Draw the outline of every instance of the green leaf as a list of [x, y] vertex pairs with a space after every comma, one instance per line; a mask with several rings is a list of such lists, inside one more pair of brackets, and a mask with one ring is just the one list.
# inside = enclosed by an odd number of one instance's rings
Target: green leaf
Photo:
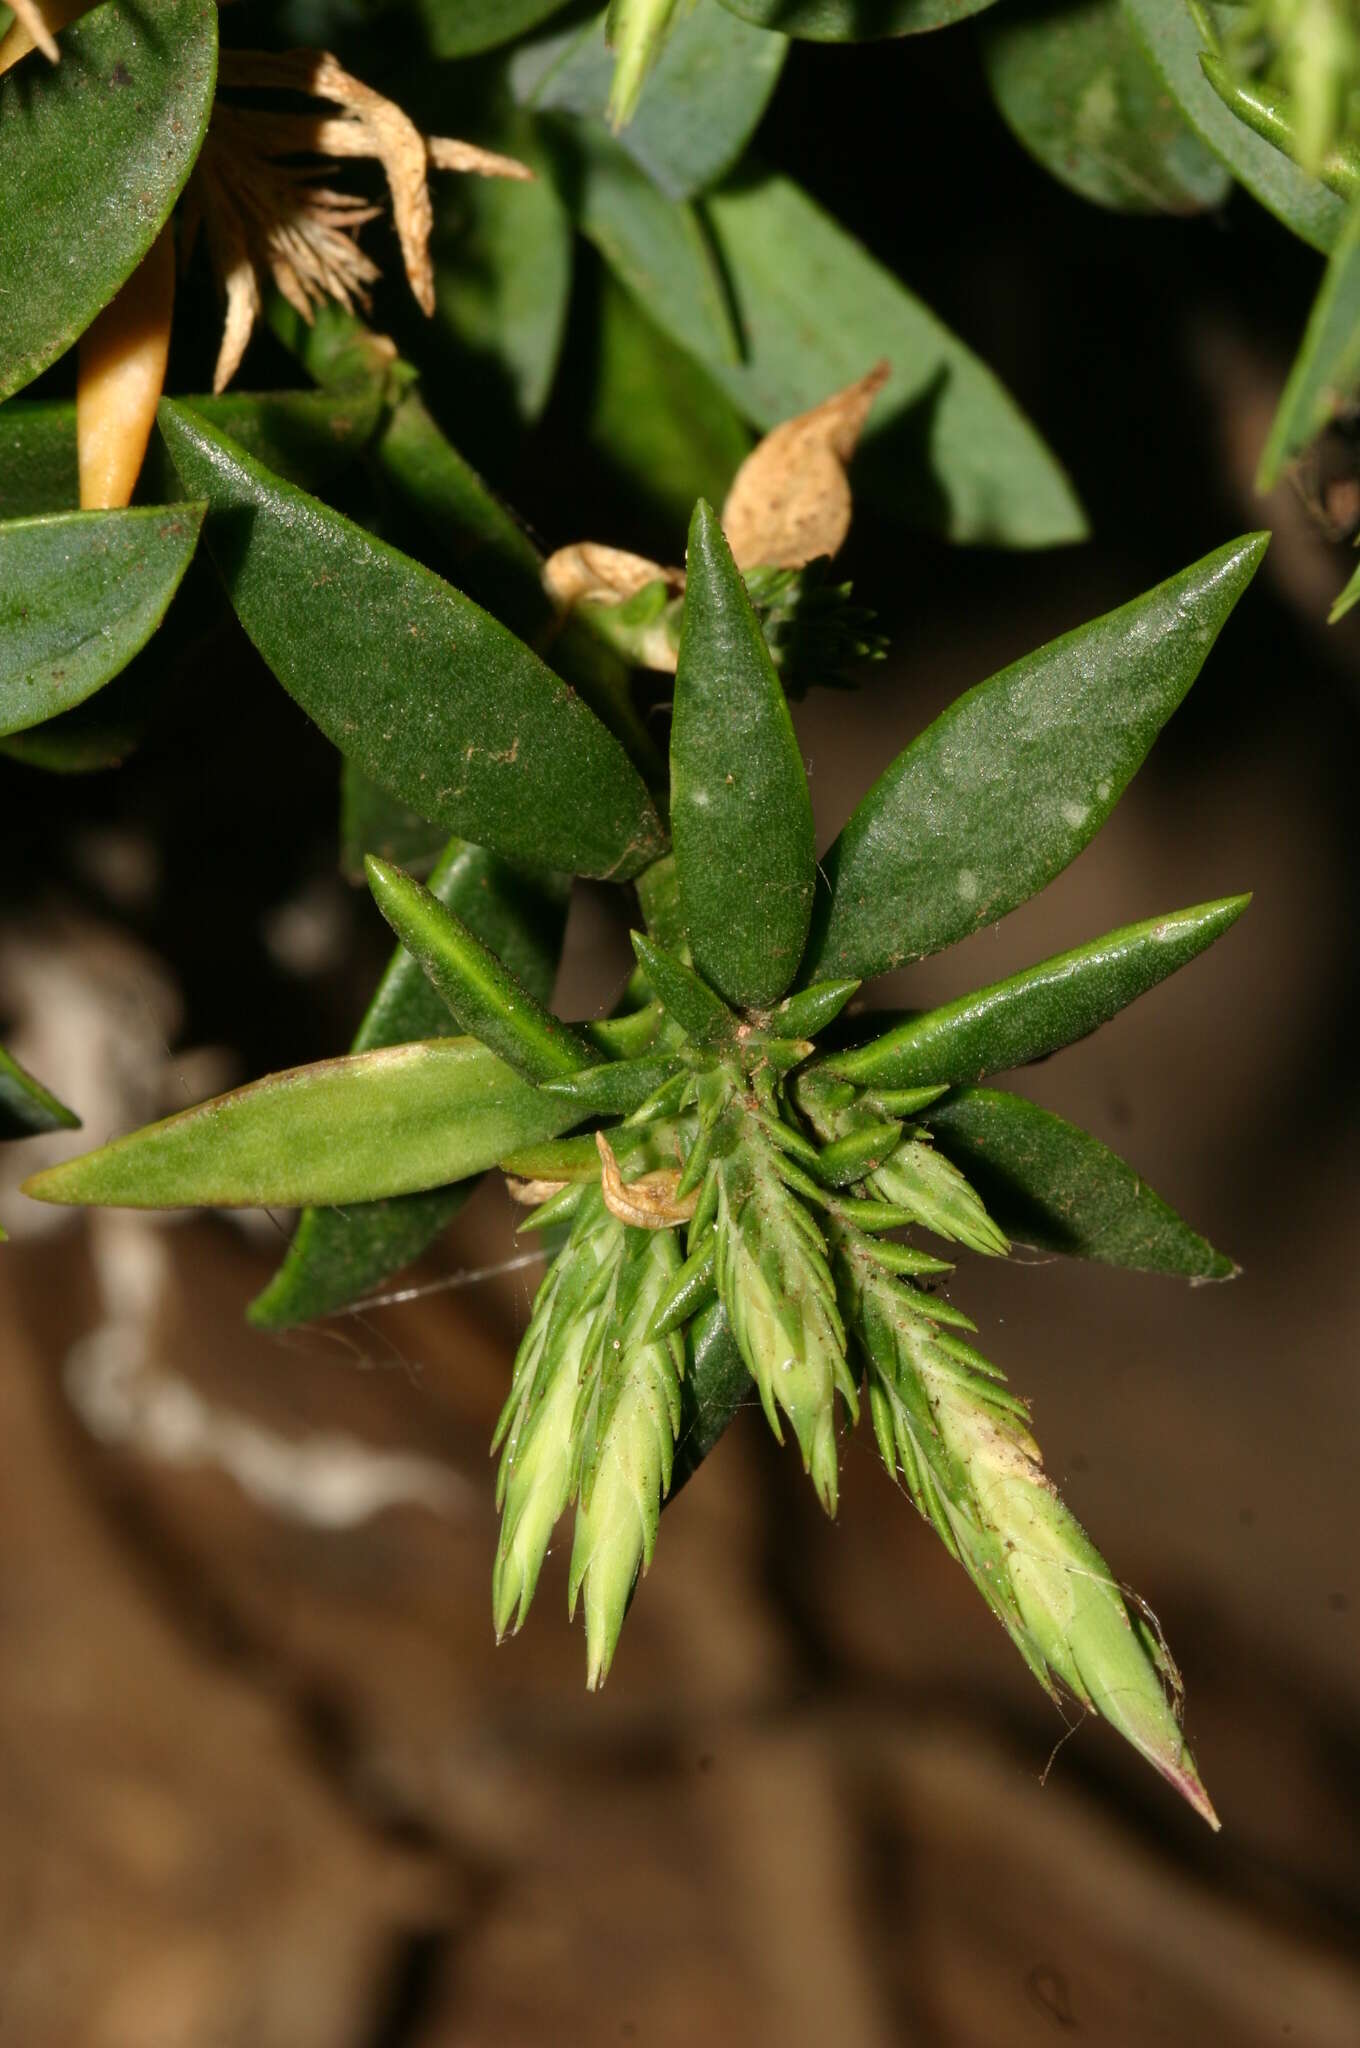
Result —
[[605, 1116], [628, 1116], [641, 1107], [678, 1070], [674, 1054], [661, 1053], [614, 1060], [561, 1078], [546, 1080], [540, 1084], [548, 1094], [574, 1106], [576, 1120]]
[[9, 519], [77, 508], [79, 497], [74, 401], [11, 400], [0, 408], [0, 516]]
[[464, 57], [511, 41], [562, 9], [567, 0], [416, 0], [416, 8], [424, 23], [431, 56], [440, 59]]
[[1085, 1131], [1019, 1097], [990, 1089], [963, 1088], [924, 1113], [938, 1146], [972, 1181], [991, 1215], [1012, 1239], [1038, 1248], [1141, 1270], [1217, 1280], [1231, 1277], [1237, 1268], [1186, 1224], [1124, 1161]]
[[540, 556], [529, 537], [438, 427], [418, 391], [412, 390], [397, 403], [377, 440], [374, 452], [377, 470], [405, 505], [423, 521], [438, 551], [438, 557], [468, 595], [522, 635], [539, 633], [551, 618], [552, 608], [540, 581]]
[[1328, 623], [1334, 625], [1349, 612], [1360, 599], [1360, 565], [1351, 576], [1333, 604], [1328, 616]]
[[741, 19], [795, 38], [821, 42], [857, 42], [904, 36], [950, 26], [993, 4], [993, 0], [722, 0], [722, 4]]
[[195, 504], [62, 513], [0, 524], [0, 735], [39, 725], [83, 702], [119, 673], [150, 638], [163, 617], [196, 547], [205, 507]]
[[701, 1045], [718, 1046], [734, 1038], [738, 1021], [711, 989], [680, 960], [641, 933], [631, 933], [634, 951], [646, 981], [665, 1011], [686, 1035]]
[[[342, 1208], [310, 1208], [304, 1211], [280, 1271], [251, 1305], [247, 1315], [258, 1327], [281, 1328], [307, 1321], [352, 1302], [416, 1258], [455, 1215], [476, 1183], [469, 1179], [458, 1184]], [[537, 999], [546, 1001], [552, 991], [565, 923], [567, 889], [561, 877], [535, 877], [513, 869], [480, 848], [454, 840], [429, 878], [431, 892], [465, 921]], [[454, 1020], [413, 956], [398, 946], [361, 1024], [351, 1049], [356, 1052], [450, 1033]]]
[[443, 850], [448, 837], [442, 828], [423, 818], [377, 785], [352, 760], [341, 760], [340, 868], [344, 878], [352, 883], [364, 882], [364, 860], [370, 853], [421, 875], [427, 871]]
[[1206, 45], [1184, 0], [1121, 0], [1131, 24], [1174, 102], [1191, 125], [1249, 193], [1296, 235], [1324, 253], [1332, 247], [1345, 216], [1345, 205], [1317, 181], [1307, 176], [1269, 144], [1249, 131], [1218, 97], [1200, 69], [1199, 57]]
[[[725, 175], [738, 160], [760, 120], [779, 76], [788, 46], [782, 36], [757, 33], [711, 0], [697, 0], [674, 18], [640, 104], [619, 134], [620, 145], [659, 189], [673, 200], [690, 199]], [[509, 70], [513, 90], [527, 106], [603, 120], [615, 74], [615, 56], [605, 39], [605, 14], [583, 29], [579, 25], [518, 52]]]
[[671, 818], [680, 891], [688, 936], [699, 972], [731, 1001], [747, 1009], [773, 1003], [797, 972], [811, 913], [815, 859], [811, 802], [798, 743], [769, 650], [716, 515], [702, 499], [695, 510], [689, 533], [686, 589], [671, 738]]
[[681, 1425], [676, 1444], [670, 1501], [715, 1447], [741, 1405], [754, 1397], [751, 1376], [733, 1336], [721, 1301], [715, 1300], [686, 1330], [686, 1368], [681, 1387]]
[[1182, 118], [1132, 30], [1118, 0], [1079, 0], [1077, 5], [1031, 0], [990, 14], [981, 34], [984, 65], [997, 106], [1018, 140], [1057, 179], [1086, 199], [1122, 211], [1188, 213], [1223, 204], [1232, 182], [1223, 166]]
[[1258, 533], [1228, 544], [1126, 605], [1048, 644], [961, 696], [894, 761], [860, 804], [821, 865], [828, 889], [818, 898], [806, 972], [871, 976], [937, 951], [1004, 915], [1043, 887], [1081, 851], [1108, 816], [1165, 722], [1189, 690], [1221, 628], [1258, 566], [1269, 537]]
[[[905, 287], [796, 185], [778, 176], [747, 174], [705, 199], [702, 209], [731, 289], [744, 348], [739, 361], [712, 361], [713, 374], [745, 416], [765, 430], [814, 406], [886, 358], [892, 372], [878, 399], [854, 469], [855, 487], [885, 509], [961, 542], [1037, 548], [1084, 538], [1086, 523], [1064, 471], [992, 373]], [[666, 311], [658, 303], [652, 313], [666, 325]]]
[[1256, 477], [1256, 488], [1263, 493], [1273, 488], [1287, 462], [1317, 437], [1360, 388], [1360, 203], [1353, 204], [1336, 243], [1270, 431]]
[[542, 1095], [473, 1039], [455, 1038], [397, 1045], [288, 1070], [201, 1104], [32, 1177], [24, 1190], [37, 1199], [63, 1204], [140, 1207], [343, 1205], [432, 1189], [486, 1170], [518, 1147], [548, 1140], [574, 1121], [574, 1111]]
[[163, 401], [160, 422], [178, 468], [209, 501], [206, 540], [242, 624], [272, 671], [338, 748], [410, 808], [491, 849], [538, 866], [622, 878], [640, 870], [662, 848], [661, 828], [646, 788], [618, 742], [539, 658], [489, 615], [426, 569], [270, 473], [183, 405]]
[[80, 1127], [81, 1119], [23, 1068], [4, 1047], [0, 1045], [0, 1140], [9, 1140]]
[[435, 228], [430, 248], [435, 270], [436, 306], [433, 331], [454, 345], [443, 360], [464, 386], [463, 403], [487, 377], [512, 399], [515, 414], [524, 422], [538, 418], [547, 402], [561, 349], [572, 279], [572, 233], [569, 218], [546, 172], [548, 167], [531, 122], [517, 111], [491, 138], [496, 148], [527, 163], [537, 173], [534, 183], [475, 177], [441, 181], [435, 193]]
[[594, 323], [596, 365], [585, 429], [599, 464], [663, 531], [683, 529], [698, 497], [721, 503], [736, 472], [753, 445], [750, 433], [708, 371], [662, 331], [606, 268], [600, 267], [600, 292]]
[[600, 1063], [600, 1055], [590, 1042], [543, 1008], [463, 922], [426, 888], [401, 870], [370, 856], [364, 865], [374, 899], [400, 941], [417, 960], [463, 1030], [468, 1031], [533, 1084], [564, 1077]]
[[216, 78], [217, 10], [213, 0], [162, 0], [153, 13], [110, 1], [61, 32], [59, 65], [27, 62], [0, 80], [0, 400], [23, 387], [63, 353], [114, 295], [148, 251], [168, 216], [202, 144]]
[[681, 347], [708, 364], [740, 362], [742, 349], [728, 294], [728, 281], [695, 207], [667, 199], [612, 138], [593, 124], [559, 118], [552, 127], [557, 186], [583, 232], [648, 316]]
[[[321, 392], [299, 392], [203, 394], [184, 401], [220, 430], [239, 442], [253, 456], [290, 481], [315, 490], [342, 472], [362, 450], [377, 422], [382, 393], [374, 387], [352, 389], [343, 397]], [[79, 502], [74, 401], [28, 401], [19, 399], [0, 408], [0, 516], [9, 518], [77, 508]], [[180, 485], [160, 438], [152, 437], [140, 487], [148, 495], [173, 497]]]
[[966, 1082], [1033, 1061], [1085, 1036], [1206, 949], [1231, 926], [1251, 899], [1242, 894], [1129, 926], [905, 1022], [873, 1042], [827, 1060], [822, 1071], [871, 1089]]

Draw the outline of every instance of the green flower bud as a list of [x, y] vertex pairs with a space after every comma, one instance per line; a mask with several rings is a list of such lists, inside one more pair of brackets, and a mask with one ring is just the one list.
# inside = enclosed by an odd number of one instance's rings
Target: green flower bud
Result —
[[1009, 1242], [987, 1213], [979, 1197], [957, 1167], [921, 1138], [909, 1138], [871, 1175], [869, 1186], [888, 1203], [912, 1210], [922, 1226], [939, 1236], [962, 1243], [981, 1254], [1003, 1255], [1009, 1250]]
[[845, 1336], [821, 1233], [808, 1211], [782, 1183], [773, 1148], [748, 1119], [742, 1139], [719, 1163], [716, 1279], [736, 1343], [757, 1386], [771, 1428], [781, 1443], [780, 1410], [791, 1422], [807, 1469], [828, 1514], [836, 1512], [838, 1493], [835, 1396], [839, 1389], [853, 1418], [858, 1412], [856, 1385], [845, 1360]]
[[502, 1520], [493, 1578], [493, 1616], [498, 1638], [523, 1625], [555, 1525], [568, 1504], [578, 1464], [578, 1412], [581, 1383], [598, 1351], [610, 1311], [615, 1277], [623, 1253], [624, 1229], [606, 1211], [597, 1188], [582, 1198], [572, 1233], [541, 1287], [529, 1328], [516, 1359], [511, 1391], [493, 1438], [493, 1449], [503, 1444], [497, 1491]]

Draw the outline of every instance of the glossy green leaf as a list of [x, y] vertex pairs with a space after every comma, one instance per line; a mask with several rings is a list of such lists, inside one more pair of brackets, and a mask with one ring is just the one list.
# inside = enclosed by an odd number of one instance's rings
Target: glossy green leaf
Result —
[[1131, 24], [1174, 102], [1191, 125], [1249, 193], [1296, 235], [1324, 252], [1332, 247], [1345, 216], [1344, 203], [1251, 131], [1224, 105], [1203, 75], [1199, 60], [1205, 43], [1184, 0], [1121, 0]]
[[737, 1027], [737, 1019], [705, 983], [670, 952], [641, 933], [631, 933], [634, 952], [651, 991], [676, 1024], [700, 1045], [719, 1045], [731, 1039]]
[[441, 59], [463, 57], [508, 43], [562, 9], [567, 0], [416, 0], [417, 10], [424, 22], [431, 55]]
[[288, 1070], [183, 1112], [32, 1177], [24, 1189], [36, 1199], [65, 1204], [135, 1207], [343, 1205], [432, 1189], [486, 1170], [517, 1148], [552, 1137], [575, 1120], [572, 1110], [542, 1095], [473, 1039], [453, 1038], [403, 1044]]
[[715, 1300], [686, 1331], [686, 1367], [681, 1386], [681, 1424], [676, 1443], [670, 1501], [674, 1500], [682, 1486], [708, 1456], [742, 1405], [754, 1403], [756, 1396], [751, 1376], [737, 1347], [721, 1303]]
[[705, 367], [668, 337], [603, 266], [594, 326], [596, 367], [585, 429], [600, 465], [662, 527], [676, 535], [685, 528], [695, 501], [702, 496], [721, 505], [735, 473], [752, 447], [752, 435]]
[[555, 125], [554, 176], [580, 228], [649, 317], [680, 346], [707, 363], [739, 363], [743, 341], [734, 322], [727, 277], [694, 206], [667, 199], [615, 140], [594, 124], [559, 118]]
[[736, 1006], [750, 1008], [771, 1004], [789, 987], [801, 958], [811, 912], [815, 863], [812, 809], [801, 753], [774, 664], [715, 512], [701, 499], [690, 524], [685, 598], [671, 737], [671, 821], [682, 908], [695, 963], [704, 977]]
[[[459, 1210], [475, 1183], [469, 1179], [455, 1185], [336, 1208], [305, 1209], [279, 1273], [250, 1306], [249, 1319], [261, 1327], [286, 1327], [323, 1315], [353, 1301], [416, 1258]], [[511, 868], [480, 848], [454, 840], [429, 878], [431, 892], [465, 921], [541, 1002], [551, 996], [565, 923], [567, 892], [564, 878], [533, 876]], [[351, 1050], [357, 1052], [452, 1033], [453, 1018], [414, 957], [398, 946], [360, 1026]]]
[[[377, 422], [382, 394], [375, 388], [368, 392], [357, 388], [341, 398], [324, 392], [233, 393], [195, 396], [185, 402], [282, 477], [315, 490], [339, 474], [361, 452]], [[76, 509], [79, 499], [74, 401], [28, 401], [19, 398], [0, 408], [0, 518]], [[169, 498], [178, 492], [178, 479], [163, 445], [153, 436], [141, 478], [141, 493]]]
[[631, 1115], [677, 1072], [675, 1055], [662, 1053], [617, 1059], [559, 1079], [548, 1079], [541, 1084], [547, 1093], [574, 1106], [577, 1119]]
[[0, 1140], [10, 1140], [80, 1127], [80, 1118], [23, 1068], [4, 1047], [0, 1045]]
[[217, 10], [213, 0], [162, 0], [154, 10], [110, 1], [61, 32], [59, 64], [31, 63], [13, 67], [0, 83], [0, 399], [24, 387], [68, 348], [141, 261], [168, 217], [202, 143], [216, 78]]
[[[719, 180], [738, 160], [760, 120], [781, 70], [787, 46], [782, 36], [758, 33], [712, 0], [698, 0], [675, 15], [639, 106], [619, 132], [620, 144], [659, 189], [673, 199], [688, 199]], [[605, 40], [604, 13], [590, 23], [548, 38], [517, 53], [510, 70], [512, 87], [525, 105], [603, 120], [615, 73], [615, 55]]]
[[410, 391], [397, 403], [378, 437], [374, 452], [378, 471], [429, 530], [441, 561], [462, 590], [522, 635], [537, 634], [551, 618], [551, 606], [540, 580], [540, 557], [531, 539], [440, 429], [417, 390]]
[[200, 504], [54, 514], [0, 524], [0, 735], [39, 725], [83, 702], [123, 669], [159, 625], [194, 552], [205, 508]]
[[436, 304], [433, 329], [454, 345], [444, 359], [466, 387], [488, 378], [507, 389], [515, 414], [525, 422], [538, 418], [548, 400], [561, 347], [572, 280], [572, 230], [568, 215], [554, 188], [532, 123], [522, 114], [515, 114], [489, 138], [496, 148], [525, 162], [537, 173], [532, 183], [496, 178], [467, 177], [440, 181], [434, 196], [435, 226], [431, 249], [435, 272]]
[[[883, 508], [962, 542], [1037, 548], [1081, 539], [1087, 530], [1080, 506], [1060, 465], [992, 373], [905, 287], [795, 184], [778, 176], [749, 174], [708, 197], [701, 207], [730, 285], [744, 349], [738, 362], [711, 362], [714, 376], [744, 415], [764, 430], [812, 407], [886, 358], [892, 373], [877, 400], [854, 469], [855, 486]], [[660, 304], [650, 309], [666, 325]]]
[[365, 859], [370, 853], [424, 877], [445, 846], [448, 837], [442, 828], [419, 816], [371, 780], [352, 760], [342, 760], [340, 808], [340, 871], [348, 882], [363, 883]]
[[78, 508], [79, 496], [74, 402], [14, 400], [0, 406], [0, 518], [9, 519]]
[[1352, 401], [1360, 384], [1360, 203], [1353, 203], [1330, 259], [1260, 461], [1256, 482], [1257, 490], [1267, 492], [1277, 482], [1285, 465], [1323, 431], [1337, 412]]
[[163, 402], [160, 421], [177, 467], [209, 501], [206, 540], [242, 625], [277, 677], [338, 748], [412, 809], [493, 850], [544, 867], [622, 878], [635, 873], [662, 848], [660, 824], [644, 785], [619, 744], [577, 697], [525, 645], [476, 605], [423, 567], [270, 473], [181, 404]]
[[991, 12], [982, 30], [983, 63], [998, 108], [1017, 139], [1053, 176], [1086, 199], [1122, 211], [1188, 213], [1222, 204], [1231, 186], [1228, 172], [1181, 116], [1128, 23], [1119, 0], [1030, 0]]
[[994, 0], [722, 0], [722, 4], [742, 19], [796, 38], [822, 42], [858, 42], [904, 36], [950, 26], [992, 5]]
[[895, 1090], [933, 1084], [967, 1082], [1036, 1060], [1087, 1035], [1210, 946], [1239, 916], [1251, 898], [1239, 895], [1129, 926], [908, 1021], [870, 1043], [827, 1060], [823, 1071], [866, 1088]]
[[894, 761], [861, 803], [821, 864], [827, 886], [815, 909], [808, 972], [868, 977], [937, 951], [1002, 916], [1047, 884], [1095, 835], [1198, 673], [1222, 626], [1258, 566], [1269, 537], [1258, 533], [1228, 544], [1125, 606], [1061, 637], [962, 695]]
[[1001, 1228], [1018, 1243], [1120, 1266], [1196, 1278], [1225, 1279], [1236, 1271], [1232, 1261], [1216, 1251], [1151, 1190], [1134, 1169], [1087, 1132], [1017, 1096], [994, 1090], [967, 1087], [944, 1099], [924, 1115], [940, 1150], [964, 1172]]
[[364, 866], [375, 901], [399, 940], [414, 957], [459, 1024], [534, 1084], [567, 1076], [600, 1063], [600, 1054], [588, 1041], [537, 1002], [487, 945], [429, 890], [401, 870], [370, 855]]

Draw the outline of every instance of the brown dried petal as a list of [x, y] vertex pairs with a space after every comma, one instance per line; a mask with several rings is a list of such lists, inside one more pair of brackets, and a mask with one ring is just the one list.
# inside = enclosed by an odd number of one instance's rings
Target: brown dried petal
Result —
[[845, 467], [854, 451], [874, 398], [891, 371], [887, 362], [880, 362], [865, 376], [802, 415], [781, 423], [762, 439], [737, 471], [723, 508], [722, 524], [738, 567], [800, 568], [816, 557], [834, 555], [844, 542], [851, 520], [851, 493]]
[[543, 564], [542, 579], [546, 591], [561, 608], [568, 609], [585, 602], [616, 604], [625, 602], [651, 583], [663, 580], [673, 594], [684, 590], [684, 571], [666, 567], [641, 556], [603, 544], [586, 541], [569, 545], [554, 552]]
[[623, 1182], [616, 1157], [604, 1133], [597, 1130], [595, 1137], [601, 1161], [601, 1185], [605, 1205], [621, 1222], [636, 1228], [659, 1229], [690, 1221], [697, 1207], [698, 1190], [678, 1202], [674, 1197], [680, 1176], [679, 1170], [656, 1169], [627, 1184]]
[[525, 1179], [507, 1174], [504, 1179], [507, 1191], [514, 1202], [527, 1207], [539, 1207], [568, 1186], [568, 1182], [541, 1178]]

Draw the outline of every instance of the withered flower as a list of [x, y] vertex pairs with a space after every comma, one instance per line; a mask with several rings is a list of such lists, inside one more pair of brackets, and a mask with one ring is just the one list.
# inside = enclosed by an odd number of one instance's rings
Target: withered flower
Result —
[[187, 240], [203, 225], [212, 264], [226, 295], [226, 320], [213, 388], [222, 391], [238, 369], [262, 305], [262, 284], [267, 276], [306, 321], [326, 299], [367, 309], [380, 269], [358, 243], [358, 230], [383, 210], [326, 182], [340, 159], [371, 158], [383, 168], [407, 280], [424, 313], [434, 311], [434, 275], [428, 248], [434, 222], [426, 177], [431, 168], [527, 180], [534, 174], [518, 161], [452, 138], [425, 138], [401, 109], [348, 72], [328, 52], [303, 50], [275, 53], [222, 51], [218, 89], [287, 93], [326, 103], [330, 111], [278, 111], [219, 98], [189, 187]]

